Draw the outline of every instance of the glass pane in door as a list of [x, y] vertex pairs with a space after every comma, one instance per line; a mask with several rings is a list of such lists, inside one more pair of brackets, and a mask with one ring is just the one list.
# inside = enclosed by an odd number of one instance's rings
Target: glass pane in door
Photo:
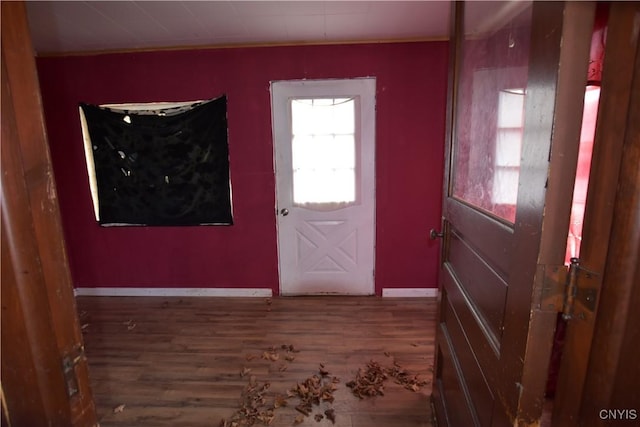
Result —
[[302, 98], [291, 100], [293, 191], [293, 201], [295, 205], [326, 204], [343, 206], [356, 201], [356, 157], [355, 98], [320, 98], [308, 99]]
[[531, 17], [531, 2], [468, 2], [465, 7], [464, 32], [461, 48], [456, 108], [453, 150], [453, 177], [452, 196], [503, 219], [513, 223], [518, 189], [524, 110], [527, 86]]

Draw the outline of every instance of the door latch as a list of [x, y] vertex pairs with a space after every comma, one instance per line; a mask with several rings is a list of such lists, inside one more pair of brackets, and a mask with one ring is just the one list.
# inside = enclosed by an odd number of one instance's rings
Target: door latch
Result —
[[431, 240], [435, 240], [438, 238], [443, 238], [444, 236], [444, 232], [440, 232], [435, 229], [431, 229], [429, 235], [429, 236]]
[[84, 358], [84, 348], [80, 345], [76, 345], [71, 351], [64, 355], [62, 359], [63, 372], [68, 396], [70, 399], [79, 393], [79, 385], [76, 371], [76, 367]]

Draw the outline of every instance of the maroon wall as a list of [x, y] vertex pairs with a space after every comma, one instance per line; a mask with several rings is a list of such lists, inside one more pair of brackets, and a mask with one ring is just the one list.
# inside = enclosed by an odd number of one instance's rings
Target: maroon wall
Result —
[[[269, 288], [278, 293], [278, 275], [269, 81], [273, 80], [364, 77], [377, 77], [377, 133], [376, 291], [391, 287], [436, 287], [437, 280], [438, 246], [427, 240], [428, 229], [439, 226], [443, 165], [447, 69], [447, 42], [420, 42], [413, 43], [211, 49], [42, 58], [37, 61], [49, 138], [71, 268], [75, 287], [194, 287]], [[102, 228], [94, 219], [86, 169], [78, 110], [78, 102], [103, 103], [182, 101], [217, 97], [223, 93], [228, 96], [228, 121], [234, 221], [234, 226], [170, 227], [132, 227]]]

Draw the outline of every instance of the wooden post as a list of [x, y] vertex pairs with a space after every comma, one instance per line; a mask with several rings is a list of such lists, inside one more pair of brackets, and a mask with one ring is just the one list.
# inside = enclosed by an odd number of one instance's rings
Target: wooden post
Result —
[[[3, 414], [12, 426], [32, 425], [89, 426], [97, 424], [95, 410], [89, 384], [87, 366], [82, 349], [82, 339], [75, 307], [71, 277], [67, 260], [58, 203], [46, 135], [37, 75], [24, 4], [20, 2], [2, 2], [2, 142], [1, 147], [2, 231], [2, 370]], [[71, 354], [79, 355], [64, 374], [63, 359]], [[69, 381], [73, 381], [76, 392], [69, 392]]]

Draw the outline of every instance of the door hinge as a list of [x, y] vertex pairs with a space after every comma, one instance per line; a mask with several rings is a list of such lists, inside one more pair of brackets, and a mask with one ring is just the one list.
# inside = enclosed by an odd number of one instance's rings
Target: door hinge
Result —
[[76, 345], [73, 349], [64, 355], [62, 359], [63, 372], [68, 396], [70, 399], [79, 393], [79, 385], [76, 371], [76, 367], [84, 358], [84, 347], [80, 345]]
[[544, 311], [553, 311], [560, 312], [565, 320], [576, 318], [583, 319], [589, 314], [593, 314], [596, 308], [599, 285], [599, 275], [580, 266], [580, 259], [572, 258], [569, 266], [561, 265], [543, 265], [539, 266], [542, 285], [538, 293], [537, 306]]

